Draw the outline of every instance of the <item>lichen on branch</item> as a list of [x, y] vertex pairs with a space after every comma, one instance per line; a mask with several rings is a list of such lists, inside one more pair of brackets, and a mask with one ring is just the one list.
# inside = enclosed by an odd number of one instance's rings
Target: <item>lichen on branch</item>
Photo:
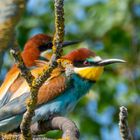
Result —
[[21, 74], [25, 79], [30, 87], [32, 86], [32, 83], [34, 79], [34, 77], [31, 73], [30, 71], [25, 65], [21, 56], [19, 49], [17, 45], [17, 43], [15, 43], [15, 47], [10, 50], [11, 53], [15, 59], [17, 63], [18, 68], [21, 70]]
[[[27, 104], [27, 110], [24, 115], [23, 118], [22, 122], [20, 127], [21, 127], [22, 136], [21, 138], [25, 140], [29, 140], [32, 139], [32, 135], [30, 129], [31, 122], [33, 117], [36, 106], [37, 100], [37, 96], [39, 89], [44, 82], [49, 78], [53, 69], [57, 67], [57, 59], [61, 57], [62, 51], [62, 45], [64, 38], [64, 16], [63, 1], [65, 0], [55, 0], [55, 4], [54, 2], [55, 8], [55, 32], [53, 44], [53, 55], [51, 61], [50, 59], [50, 63], [49, 68], [44, 69], [44, 70], [41, 75], [32, 81], [32, 85], [30, 87], [30, 98]], [[22, 74], [22, 69], [21, 72]]]

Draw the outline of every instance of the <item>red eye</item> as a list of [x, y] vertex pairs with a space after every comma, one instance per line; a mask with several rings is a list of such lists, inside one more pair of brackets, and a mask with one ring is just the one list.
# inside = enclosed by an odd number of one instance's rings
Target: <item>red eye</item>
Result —
[[88, 65], [91, 64], [87, 61], [84, 61], [83, 63], [84, 65]]

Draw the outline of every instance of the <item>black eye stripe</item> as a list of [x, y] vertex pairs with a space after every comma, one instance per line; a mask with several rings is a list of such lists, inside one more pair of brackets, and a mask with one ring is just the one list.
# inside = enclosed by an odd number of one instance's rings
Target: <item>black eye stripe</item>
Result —
[[74, 61], [73, 65], [76, 67], [83, 67], [90, 66], [90, 62], [86, 61], [88, 60], [84, 60], [82, 61]]
[[45, 43], [42, 45], [41, 45], [38, 47], [40, 51], [41, 52], [45, 51], [49, 49], [52, 49], [53, 43], [52, 45], [52, 41], [48, 41], [50, 42]]
[[83, 61], [74, 61], [75, 64], [83, 64], [84, 63], [84, 59]]

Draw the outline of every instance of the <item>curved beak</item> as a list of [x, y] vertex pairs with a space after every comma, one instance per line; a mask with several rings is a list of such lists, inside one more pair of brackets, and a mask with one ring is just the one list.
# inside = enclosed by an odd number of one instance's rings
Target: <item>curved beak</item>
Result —
[[104, 59], [106, 60], [101, 60], [97, 62], [95, 62], [96, 64], [94, 65], [99, 66], [103, 66], [115, 63], [123, 63], [127, 62], [121, 59]]

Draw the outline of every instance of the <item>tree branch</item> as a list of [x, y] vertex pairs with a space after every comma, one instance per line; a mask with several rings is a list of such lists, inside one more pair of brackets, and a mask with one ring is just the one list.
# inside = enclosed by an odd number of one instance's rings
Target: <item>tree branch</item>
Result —
[[[80, 136], [79, 130], [78, 129], [74, 122], [65, 117], [57, 116], [55, 116], [51, 118], [47, 121], [36, 122], [35, 124], [31, 125], [31, 131], [33, 135], [33, 140], [54, 140], [56, 139], [45, 138], [42, 136], [37, 136], [40, 134], [46, 133], [47, 131], [54, 130], [62, 130], [63, 134], [62, 138], [65, 140], [78, 140]], [[15, 140], [20, 140], [20, 134], [2, 134], [1, 137], [4, 140], [12, 140], [17, 139]]]
[[62, 130], [63, 134], [62, 138], [70, 140], [78, 140], [80, 135], [79, 131], [77, 127], [74, 122], [70, 120], [67, 118], [59, 116], [55, 116], [53, 117], [47, 121], [44, 121], [36, 123], [31, 126], [31, 130], [33, 134], [41, 134], [47, 131], [52, 130]]
[[[27, 110], [24, 115], [23, 118], [21, 125], [22, 139], [27, 140], [33, 139], [32, 138], [32, 134], [31, 136], [30, 127], [33, 114], [34, 116], [35, 107], [36, 109], [37, 97], [38, 91], [41, 86], [50, 76], [53, 69], [57, 67], [57, 59], [61, 57], [63, 39], [64, 37], [64, 20], [63, 16], [64, 12], [63, 5], [63, 0], [55, 0], [55, 28], [56, 30], [53, 43], [54, 44], [53, 49], [53, 54], [52, 58], [50, 62], [49, 68], [44, 69], [44, 70], [41, 75], [37, 78], [33, 80], [32, 85], [31, 87], [30, 85], [30, 98], [27, 104]], [[22, 69], [21, 72], [22, 74]]]
[[128, 122], [127, 121], [128, 116], [127, 107], [126, 109], [123, 105], [121, 108], [120, 106], [119, 120], [119, 124], [120, 132], [122, 139], [123, 140], [133, 140], [130, 130], [128, 126]]
[[10, 52], [12, 54], [16, 61], [19, 69], [21, 70], [21, 74], [25, 79], [30, 87], [32, 86], [32, 83], [34, 79], [34, 77], [31, 73], [30, 71], [25, 65], [22, 58], [18, 47], [16, 43], [15, 46], [15, 48], [11, 49]]

